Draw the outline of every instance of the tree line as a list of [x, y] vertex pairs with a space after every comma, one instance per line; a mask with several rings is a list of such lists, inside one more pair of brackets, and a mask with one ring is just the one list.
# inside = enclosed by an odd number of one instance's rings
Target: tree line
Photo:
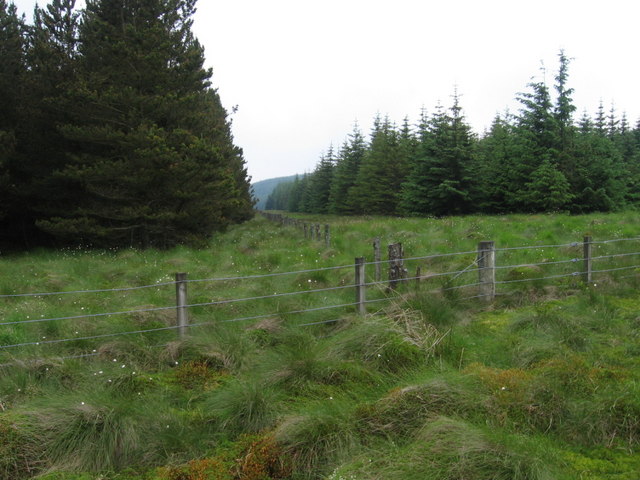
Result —
[[266, 208], [309, 213], [438, 216], [478, 213], [495, 214], [514, 212], [528, 213], [558, 211], [578, 213], [613, 210], [638, 205], [640, 201], [640, 120], [632, 127], [623, 113], [620, 117], [613, 106], [607, 112], [601, 102], [594, 117], [584, 112], [577, 122], [574, 118], [576, 108], [572, 99], [574, 91], [568, 84], [569, 57], [562, 50], [559, 54], [559, 67], [551, 89], [543, 78], [531, 80], [526, 91], [516, 96], [520, 106], [518, 113], [497, 115], [490, 128], [481, 136], [476, 135], [465, 119], [457, 91], [449, 108], [437, 106], [430, 115], [423, 109], [417, 125], [412, 126], [406, 118], [400, 127], [387, 118], [375, 117], [368, 141], [357, 125], [337, 152], [332, 146], [322, 155], [313, 172], [277, 187], [267, 201]]
[[201, 242], [213, 232], [252, 217], [253, 203], [242, 150], [233, 143], [230, 119], [211, 83], [212, 71], [204, 67], [204, 49], [191, 32], [196, 0], [87, 0], [84, 8], [76, 9], [74, 0], [53, 0], [45, 7], [36, 7], [30, 25], [7, 0], [0, 0], [0, 209], [0, 246], [26, 248], [39, 245], [146, 246], [168, 247], [180, 243]]

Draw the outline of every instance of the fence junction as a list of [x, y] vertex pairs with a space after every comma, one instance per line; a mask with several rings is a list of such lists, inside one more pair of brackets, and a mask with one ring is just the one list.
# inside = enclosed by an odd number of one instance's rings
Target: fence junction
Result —
[[[29, 299], [39, 299], [42, 310], [15, 309], [19, 312], [0, 317], [0, 366], [17, 358], [55, 355], [64, 359], [96, 356], [101, 342], [118, 337], [151, 337], [156, 343], [197, 334], [194, 329], [223, 323], [256, 322], [274, 317], [300, 328], [334, 324], [351, 315], [364, 315], [405, 293], [448, 295], [460, 301], [494, 302], [497, 296], [520, 294], [526, 289], [541, 289], [553, 286], [575, 287], [609, 279], [618, 281], [640, 275], [640, 254], [639, 237], [595, 241], [588, 235], [582, 241], [555, 245], [500, 247], [490, 241], [480, 242], [475, 250], [405, 258], [401, 244], [388, 245], [389, 259], [381, 260], [380, 238], [373, 240], [372, 261], [367, 262], [365, 256], [355, 258], [353, 264], [253, 275], [190, 279], [187, 272], [176, 273], [174, 280], [147, 285], [102, 289], [27, 293], [21, 292], [0, 295], [0, 303], [17, 305]], [[165, 304], [97, 312], [75, 311], [60, 315], [48, 314], [59, 309], [46, 307], [46, 299], [79, 298], [90, 295], [127, 294], [152, 289], [165, 299]], [[329, 227], [324, 237], [319, 239], [320, 225], [290, 224], [304, 231], [314, 231], [311, 239], [330, 241]], [[241, 283], [253, 285], [254, 295], [234, 297], [235, 287]], [[115, 331], [104, 331], [97, 327], [99, 318], [111, 318], [112, 322], [101, 322], [101, 328], [113, 326]], [[389, 275], [384, 281], [380, 273], [385, 267]]]

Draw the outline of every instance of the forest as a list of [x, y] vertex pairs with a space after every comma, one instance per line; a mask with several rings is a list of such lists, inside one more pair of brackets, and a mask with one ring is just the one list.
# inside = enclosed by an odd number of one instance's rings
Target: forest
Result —
[[204, 49], [191, 32], [196, 0], [151, 0], [137, 3], [112, 0], [87, 0], [85, 8], [77, 9], [75, 0], [51, 0], [46, 7], [36, 7], [30, 25], [11, 2], [0, 0], [0, 203], [0, 246], [5, 249], [24, 249], [38, 246], [163, 247], [186, 243], [195, 244], [209, 238], [212, 233], [253, 216], [253, 202], [242, 150], [234, 144], [229, 117], [211, 83], [212, 71], [204, 67]]
[[267, 201], [266, 208], [296, 212], [347, 215], [371, 214], [376, 215], [441, 216], [449, 215], [557, 212], [583, 213], [612, 211], [636, 206], [640, 201], [640, 119], [633, 127], [624, 113], [619, 114], [613, 104], [607, 111], [602, 102], [593, 116], [584, 111], [576, 121], [576, 108], [572, 98], [574, 91], [569, 84], [570, 57], [561, 50], [558, 55], [559, 64], [552, 87], [547, 85], [545, 72], [531, 80], [526, 91], [518, 94], [519, 112], [496, 115], [489, 129], [481, 135], [474, 133], [464, 116], [460, 96], [456, 90], [450, 108], [437, 105], [431, 114], [423, 108], [417, 125], [412, 125], [406, 117], [400, 127], [386, 117], [376, 116], [368, 141], [357, 125], [339, 149], [329, 148], [321, 156], [314, 171], [278, 186]]

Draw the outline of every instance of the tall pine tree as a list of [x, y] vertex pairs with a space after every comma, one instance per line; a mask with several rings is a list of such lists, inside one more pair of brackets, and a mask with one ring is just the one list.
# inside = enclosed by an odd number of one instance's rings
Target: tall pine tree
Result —
[[60, 129], [72, 149], [65, 168], [58, 173], [58, 180], [76, 191], [82, 201], [62, 206], [48, 218], [39, 222], [39, 226], [64, 241], [81, 241], [96, 245], [114, 245], [169, 246], [180, 242], [201, 240], [213, 231], [250, 216], [252, 204], [241, 150], [234, 145], [227, 116], [217, 93], [210, 85], [211, 71], [204, 68], [204, 50], [191, 32], [195, 0], [88, 0], [79, 29], [76, 75], [62, 102], [70, 118]]
[[25, 58], [26, 47], [25, 42], [26, 29], [23, 17], [19, 17], [14, 3], [8, 4], [6, 0], [0, 0], [0, 70], [0, 242], [5, 243], [15, 241], [14, 235], [22, 236], [22, 210], [25, 204], [18, 199], [21, 185], [19, 169], [25, 160], [19, 151], [19, 139], [24, 138], [23, 131], [26, 120], [21, 111], [21, 106], [25, 96], [24, 83], [27, 72]]

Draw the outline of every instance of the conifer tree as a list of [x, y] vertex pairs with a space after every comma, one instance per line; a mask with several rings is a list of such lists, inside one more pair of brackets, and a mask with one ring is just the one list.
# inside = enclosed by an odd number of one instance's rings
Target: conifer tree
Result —
[[38, 221], [44, 219], [65, 205], [81, 202], [83, 197], [77, 196], [77, 192], [57, 177], [56, 172], [63, 169], [67, 162], [68, 154], [72, 147], [58, 130], [58, 126], [67, 122], [69, 118], [61, 100], [72, 83], [75, 76], [75, 65], [77, 53], [77, 33], [79, 13], [74, 9], [76, 0], [54, 0], [45, 8], [35, 7], [33, 24], [29, 30], [29, 44], [26, 57], [28, 72], [25, 81], [25, 87], [29, 92], [23, 103], [23, 111], [29, 120], [25, 127], [26, 142], [21, 142], [21, 150], [29, 160], [20, 166], [21, 175], [24, 181], [20, 188], [19, 197], [27, 207], [23, 211], [25, 218], [25, 228], [29, 229], [28, 239], [40, 244], [50, 242], [36, 226]]
[[344, 215], [353, 214], [355, 210], [353, 205], [349, 203], [349, 191], [354, 185], [366, 151], [366, 143], [356, 122], [352, 132], [342, 147], [337, 157], [333, 178], [330, 190], [329, 205], [329, 213], [338, 214]]
[[567, 206], [572, 199], [573, 196], [570, 191], [570, 186], [564, 175], [558, 170], [557, 166], [550, 158], [546, 157], [538, 168], [532, 173], [531, 180], [525, 184], [524, 200], [528, 202], [528, 210], [536, 212], [547, 212], [560, 210]]
[[24, 82], [26, 74], [25, 53], [25, 28], [24, 18], [18, 15], [15, 5], [4, 0], [0, 0], [0, 160], [0, 242], [12, 242], [11, 234], [22, 227], [23, 222], [22, 213], [24, 203], [17, 199], [22, 179], [19, 174], [19, 168], [25, 159], [20, 153], [20, 139], [24, 138], [23, 131], [26, 120], [21, 112], [21, 105], [25, 97]]
[[409, 172], [405, 181], [402, 186], [400, 208], [402, 213], [410, 215], [427, 215], [431, 213], [431, 207], [428, 198], [428, 190], [430, 186], [427, 180], [427, 176], [430, 165], [429, 160], [433, 152], [434, 144], [433, 145], [434, 138], [429, 117], [425, 109], [423, 108], [420, 115], [420, 120], [417, 127], [417, 134], [416, 143], [412, 157], [409, 163]]
[[573, 136], [573, 112], [577, 109], [573, 104], [571, 96], [574, 92], [574, 89], [568, 87], [568, 69], [570, 61], [562, 49], [559, 54], [559, 61], [560, 63], [558, 73], [555, 78], [555, 89], [557, 93], [557, 99], [554, 111], [555, 122], [558, 130], [558, 150], [561, 152], [569, 152], [572, 146]]
[[39, 226], [64, 241], [82, 241], [95, 245], [143, 245], [169, 246], [179, 242], [199, 241], [215, 230], [250, 217], [252, 204], [242, 151], [233, 144], [229, 121], [216, 91], [210, 87], [211, 71], [204, 68], [204, 50], [190, 31], [196, 0], [142, 0], [130, 2], [115, 0], [88, 0], [79, 29], [76, 75], [62, 102], [70, 118], [60, 131], [74, 148], [58, 178], [82, 196], [82, 203], [64, 205], [47, 219], [39, 222]]
[[480, 211], [488, 213], [505, 213], [516, 210], [518, 206], [515, 202], [517, 189], [517, 150], [515, 140], [514, 128], [511, 115], [507, 114], [503, 117], [497, 114], [489, 131], [479, 143], [479, 153], [480, 162], [475, 176], [476, 182], [476, 198]]
[[[528, 83], [532, 91], [519, 94], [518, 100], [523, 104], [516, 125], [516, 155], [517, 159], [514, 180], [517, 187], [513, 202], [517, 209], [523, 211], [539, 210], [544, 203], [545, 199], [537, 197], [555, 189], [557, 185], [564, 185], [566, 178], [559, 168], [559, 132], [557, 116], [554, 115], [553, 106], [549, 91], [544, 79]], [[567, 112], [565, 104], [564, 113], [556, 111], [558, 117], [566, 119]], [[544, 187], [543, 181], [549, 181], [553, 183]], [[560, 177], [564, 177], [564, 182]]]
[[457, 91], [449, 115], [439, 108], [431, 119], [429, 127], [430, 134], [420, 133], [425, 145], [418, 145], [418, 154], [413, 163], [413, 168], [403, 189], [403, 208], [412, 214], [428, 214], [438, 216], [467, 213], [471, 210], [471, 199], [470, 195], [471, 185], [470, 168], [473, 161], [475, 142], [470, 126], [465, 122]]
[[595, 129], [598, 134], [602, 136], [606, 136], [607, 132], [607, 124], [606, 117], [602, 100], [600, 100], [594, 123]]
[[329, 199], [331, 186], [334, 173], [335, 162], [333, 150], [333, 146], [330, 146], [326, 154], [322, 155], [319, 162], [310, 178], [307, 209], [308, 213], [314, 213], [323, 214], [328, 213], [329, 205]]
[[355, 213], [364, 214], [392, 215], [397, 213], [400, 193], [400, 186], [405, 180], [404, 176], [405, 172], [400, 165], [396, 162], [399, 143], [397, 130], [386, 117], [382, 122], [378, 116], [374, 122], [370, 145], [363, 158], [354, 186], [349, 189], [348, 203], [353, 206]]

